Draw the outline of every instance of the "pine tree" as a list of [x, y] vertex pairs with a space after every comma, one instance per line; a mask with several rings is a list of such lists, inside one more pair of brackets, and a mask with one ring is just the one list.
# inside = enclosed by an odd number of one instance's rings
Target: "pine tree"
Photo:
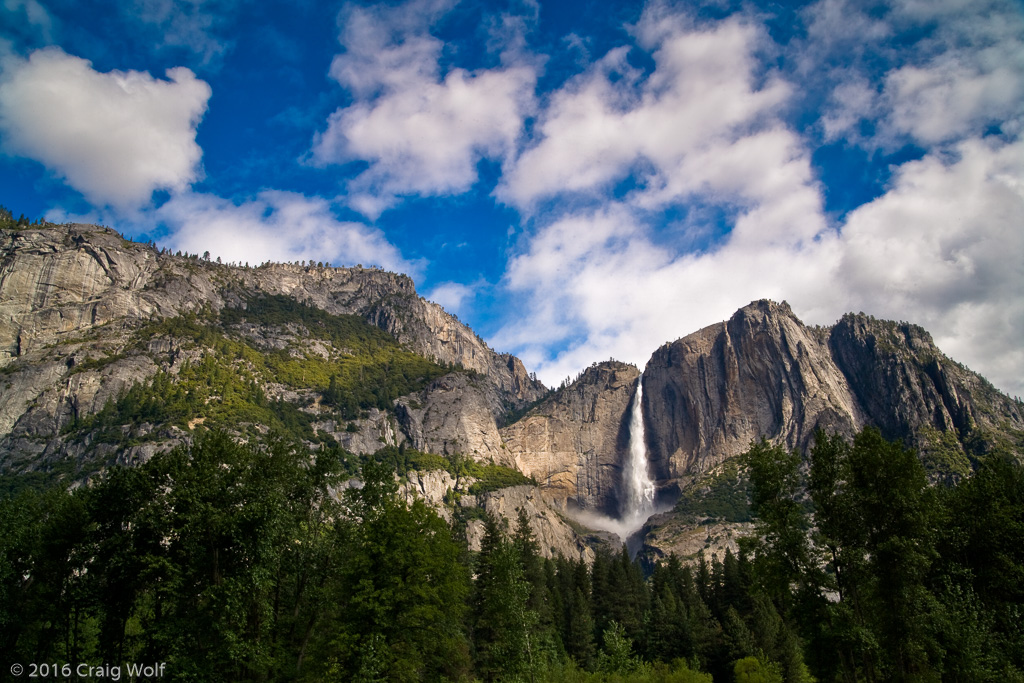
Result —
[[474, 588], [473, 613], [473, 641], [476, 672], [486, 680], [495, 680], [501, 677], [515, 678], [532, 671], [535, 663], [534, 650], [536, 645], [533, 631], [538, 620], [535, 612], [529, 609], [530, 587], [522, 567], [520, 550], [506, 539], [496, 519], [490, 515], [486, 521], [485, 532], [477, 562], [477, 576]]

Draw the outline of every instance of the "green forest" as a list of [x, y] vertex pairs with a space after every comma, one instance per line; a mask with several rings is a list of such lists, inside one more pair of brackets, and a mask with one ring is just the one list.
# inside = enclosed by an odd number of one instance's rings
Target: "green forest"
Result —
[[112, 468], [99, 482], [77, 488], [26, 489], [0, 498], [0, 649], [5, 673], [12, 664], [164, 662], [168, 680], [195, 681], [577, 681], [581, 682], [1022, 681], [1024, 660], [1024, 470], [1015, 459], [991, 453], [957, 486], [930, 486], [917, 454], [867, 428], [852, 441], [820, 433], [806, 455], [755, 442], [739, 462], [750, 476], [750, 508], [757, 530], [735, 553], [689, 566], [673, 556], [646, 567], [622, 553], [598, 552], [594, 563], [542, 557], [524, 514], [511, 526], [489, 516], [480, 552], [468, 551], [463, 520], [450, 525], [423, 502], [399, 496], [395, 472], [446, 459], [396, 449], [362, 460], [360, 488], [345, 486], [352, 466], [329, 447], [311, 455], [307, 446], [276, 436], [243, 444], [213, 429], [135, 468]]

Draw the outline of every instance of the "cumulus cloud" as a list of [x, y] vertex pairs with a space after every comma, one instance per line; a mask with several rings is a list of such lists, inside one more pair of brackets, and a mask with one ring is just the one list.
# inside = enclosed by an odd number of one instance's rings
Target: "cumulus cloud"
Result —
[[[805, 77], [817, 84], [829, 83], [832, 91], [821, 121], [827, 139], [845, 138], [868, 147], [897, 148], [909, 142], [926, 147], [955, 143], [967, 137], [981, 135], [995, 125], [1011, 136], [1020, 131], [1024, 120], [1024, 14], [1017, 3], [1006, 0], [988, 0], [978, 3], [898, 0], [873, 7], [848, 0], [820, 0], [805, 11], [808, 27], [808, 40], [796, 42]], [[862, 122], [869, 122], [873, 134], [865, 137], [859, 133]], [[900, 36], [898, 47], [891, 45], [892, 36]]]
[[[808, 156], [814, 136], [795, 132], [784, 114], [803, 94], [757, 65], [758, 51], [771, 52], [760, 29], [741, 17], [699, 26], [660, 5], [633, 29], [640, 45], [652, 50], [655, 69], [646, 74], [629, 66], [625, 48], [614, 50], [552, 97], [537, 125], [541, 140], [515, 159], [500, 190], [504, 199], [524, 208], [541, 198], [587, 197], [562, 214], [542, 213], [508, 266], [503, 283], [516, 316], [493, 337], [492, 344], [518, 352], [551, 385], [596, 360], [613, 357], [643, 365], [657, 346], [720, 320], [755, 298], [787, 299], [806, 323], [830, 324], [848, 310], [919, 323], [932, 332], [940, 348], [1013, 394], [1024, 394], [1024, 356], [1019, 341], [1024, 333], [1023, 279], [1024, 143], [1013, 127], [1015, 37], [999, 40], [964, 18], [956, 41], [939, 28], [910, 63], [894, 64], [876, 74], [846, 62], [839, 87], [825, 100], [825, 137], [837, 140], [868, 119], [880, 136], [908, 138], [932, 147], [922, 158], [896, 167], [882, 195], [831, 224], [823, 216], [819, 188]], [[862, 17], [871, 39], [881, 42], [910, 20], [894, 11], [882, 18]], [[840, 25], [842, 2], [830, 0], [818, 4], [818, 33]], [[677, 225], [665, 217], [672, 206], [719, 208], [718, 218], [697, 215]], [[709, 247], [694, 249], [694, 236], [703, 230], [721, 234]], [[623, 193], [614, 186], [625, 179], [636, 180], [636, 188]], [[983, 44], [976, 50], [963, 47], [968, 33]], [[1002, 135], [982, 135], [993, 123], [1002, 125]], [[701, 108], [704, 102], [723, 114], [717, 119]]]
[[959, 58], [955, 55], [947, 55], [924, 66], [906, 66], [895, 70], [886, 76], [884, 99], [890, 107], [888, 124], [894, 132], [908, 135], [917, 142], [929, 145], [958, 140], [972, 134], [984, 131], [987, 126], [1016, 117], [1024, 110], [1024, 42], [1013, 46], [1005, 45], [993, 50], [994, 54], [984, 60]]
[[[804, 143], [779, 117], [794, 89], [760, 63], [758, 55], [771, 47], [763, 28], [742, 15], [703, 25], [661, 3], [652, 3], [632, 31], [639, 47], [651, 53], [656, 68], [648, 74], [630, 65], [628, 45], [614, 49], [552, 96], [537, 126], [539, 141], [510, 164], [497, 194], [504, 200], [526, 210], [543, 198], [571, 195], [593, 198], [595, 207], [575, 210], [545, 222], [508, 266], [504, 283], [524, 311], [496, 335], [495, 345], [512, 347], [536, 364], [546, 381], [554, 382], [596, 359], [614, 357], [643, 364], [654, 347], [714, 321], [752, 299], [795, 291], [815, 291], [828, 266], [807, 261], [811, 268], [793, 270], [791, 257], [835, 241], [823, 217], [821, 198]], [[681, 224], [660, 235], [654, 230], [664, 209], [704, 205], [724, 210], [729, 225]], [[715, 251], [693, 252], [693, 244], [725, 230]], [[632, 176], [638, 186], [617, 200], [610, 200], [615, 184]], [[565, 349], [552, 358], [548, 348]]]
[[449, 9], [450, 3], [420, 0], [396, 8], [348, 6], [341, 14], [343, 52], [334, 58], [330, 74], [355, 97], [353, 103], [332, 113], [326, 129], [314, 138], [312, 161], [322, 165], [362, 160], [370, 167], [349, 183], [350, 205], [373, 218], [392, 205], [398, 196], [414, 194], [432, 196], [463, 192], [477, 182], [477, 163], [484, 158], [500, 159], [511, 152], [522, 129], [523, 118], [532, 108], [536, 71], [533, 65], [509, 63], [494, 68], [469, 71], [458, 67], [442, 71], [440, 64], [443, 43], [429, 33], [430, 26]]
[[453, 313], [459, 313], [465, 304], [475, 296], [475, 289], [471, 286], [454, 282], [444, 282], [436, 285], [423, 296], [427, 299], [440, 305], [447, 311]]
[[981, 372], [1003, 389], [1024, 397], [1024, 352], [1019, 341], [1024, 337], [1024, 301], [1020, 289], [1024, 279], [1024, 231], [1020, 220], [1024, 213], [1024, 140], [1005, 144], [991, 140], [968, 140], [957, 145], [954, 160], [941, 153], [902, 165], [892, 188], [883, 196], [851, 213], [843, 227], [841, 257], [835, 272], [836, 287], [847, 293], [842, 303], [854, 310], [869, 311], [878, 316], [912, 320], [930, 330], [941, 348], [952, 357]]
[[639, 186], [627, 197], [630, 203], [649, 211], [698, 198], [707, 198], [740, 214], [735, 230], [771, 241], [797, 225], [809, 239], [825, 227], [820, 217], [820, 198], [803, 141], [779, 121], [779, 114], [794, 89], [762, 65], [756, 56], [769, 42], [763, 28], [740, 15], [702, 26], [656, 2], [645, 12], [633, 30], [640, 47], [650, 51], [656, 67], [649, 75], [630, 65], [628, 45], [613, 49], [583, 74], [552, 95], [537, 127], [539, 140], [509, 165], [497, 194], [503, 200], [528, 211], [538, 200], [565, 193], [604, 196], [616, 183], [633, 176]]
[[340, 221], [334, 216], [327, 201], [294, 193], [268, 190], [241, 204], [207, 194], [188, 193], [174, 197], [157, 210], [157, 217], [171, 229], [171, 235], [164, 242], [170, 249], [198, 253], [206, 251], [229, 262], [257, 264], [265, 262], [318, 261], [328, 260], [334, 265], [377, 265], [393, 271], [415, 274], [418, 270], [417, 264], [406, 261], [380, 231], [360, 223]]
[[815, 240], [763, 245], [733, 234], [716, 250], [692, 254], [660, 239], [651, 224], [638, 219], [632, 208], [621, 204], [557, 220], [539, 231], [508, 267], [505, 284], [519, 304], [516, 319], [500, 331], [492, 343], [521, 353], [547, 383], [554, 384], [597, 359], [613, 357], [643, 365], [656, 346], [728, 317], [737, 308], [759, 298], [787, 299], [806, 323], [830, 324], [848, 310], [915, 322], [932, 332], [940, 348], [1014, 395], [1024, 395], [1024, 355], [1019, 341], [1024, 335], [1024, 304], [1018, 287], [1024, 280], [1024, 234], [1019, 223], [1024, 211], [1024, 141], [1009, 143], [970, 141], [961, 144], [954, 159], [939, 153], [902, 165], [888, 193], [850, 213], [841, 229], [822, 232]]
[[185, 67], [168, 69], [165, 81], [144, 72], [130, 71], [96, 72], [87, 61], [52, 47], [34, 52], [27, 60], [12, 56], [5, 60], [0, 78], [0, 124], [5, 152], [38, 160], [96, 205], [109, 205], [126, 211], [148, 203], [154, 189], [183, 190], [199, 177], [202, 151], [195, 141], [196, 129], [205, 111], [212, 89]]
[[[817, 312], [829, 302], [821, 298], [835, 260], [836, 236], [831, 232], [810, 243], [754, 244], [733, 237], [723, 246], [711, 252], [687, 253], [660, 242], [650, 225], [638, 220], [629, 206], [613, 205], [589, 213], [563, 218], [542, 229], [509, 267], [505, 283], [521, 307], [515, 318], [496, 335], [494, 345], [519, 352], [548, 384], [553, 384], [595, 361], [611, 357], [643, 365], [656, 347], [724, 318], [749, 301], [763, 297], [794, 300], [793, 294], [799, 294], [801, 308]], [[548, 349], [560, 347], [565, 349], [554, 356]]]

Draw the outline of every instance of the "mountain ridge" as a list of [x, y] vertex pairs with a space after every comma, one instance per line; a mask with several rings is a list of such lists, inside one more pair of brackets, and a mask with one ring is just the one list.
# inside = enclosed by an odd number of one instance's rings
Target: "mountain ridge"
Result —
[[[0, 471], [12, 474], [48, 469], [75, 480], [113, 463], [132, 464], [188, 439], [194, 429], [220, 425], [247, 439], [273, 428], [290, 430], [313, 447], [334, 446], [365, 457], [383, 448], [407, 449], [513, 468], [537, 481], [536, 506], [549, 517], [581, 507], [610, 516], [619, 515], [624, 464], [630, 441], [628, 412], [641, 379], [649, 466], [663, 502], [674, 499], [762, 438], [791, 450], [806, 450], [818, 428], [850, 437], [868, 424], [918, 449], [934, 480], [954, 481], [969, 474], [974, 460], [995, 449], [1024, 454], [1024, 407], [939, 351], [928, 332], [917, 326], [848, 313], [830, 327], [806, 326], [785, 302], [753, 301], [727, 319], [656, 348], [644, 370], [615, 360], [596, 363], [558, 390], [547, 390], [514, 355], [495, 352], [461, 321], [418, 295], [410, 277], [373, 268], [304, 264], [229, 265], [127, 241], [109, 228], [76, 224], [36, 226], [0, 232]], [[580, 539], [552, 521], [564, 547], [578, 554]], [[493, 510], [509, 507], [491, 496]]]

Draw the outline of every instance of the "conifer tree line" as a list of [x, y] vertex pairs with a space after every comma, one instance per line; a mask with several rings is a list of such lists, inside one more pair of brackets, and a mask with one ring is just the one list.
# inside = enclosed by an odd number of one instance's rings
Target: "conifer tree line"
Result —
[[955, 487], [929, 486], [916, 454], [868, 429], [851, 441], [820, 433], [806, 457], [760, 442], [741, 458], [751, 477], [757, 532], [734, 553], [689, 565], [672, 555], [646, 568], [621, 552], [599, 551], [592, 564], [562, 557], [545, 559], [523, 511], [513, 525], [487, 516], [480, 552], [470, 553], [459, 524], [451, 525], [424, 503], [399, 496], [393, 464], [370, 459], [363, 463], [360, 486], [352, 486], [335, 452], [312, 454], [304, 446], [279, 438], [242, 444], [216, 431], [134, 468], [113, 468], [100, 482], [74, 490], [24, 491], [0, 499], [0, 648], [5, 672], [15, 662], [87, 663], [166, 662], [166, 678], [185, 681], [672, 681], [1024, 681], [1024, 471], [1016, 459], [995, 453], [980, 459], [976, 473]]

